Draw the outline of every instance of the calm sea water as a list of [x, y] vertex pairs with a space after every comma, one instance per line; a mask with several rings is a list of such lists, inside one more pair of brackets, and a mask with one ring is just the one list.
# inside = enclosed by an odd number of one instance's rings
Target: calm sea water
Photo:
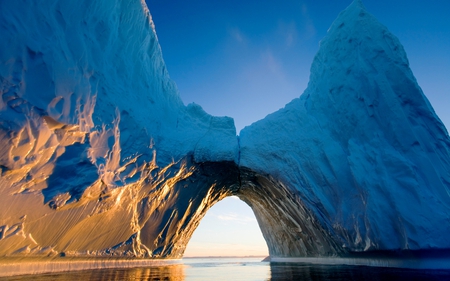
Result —
[[95, 281], [123, 281], [166, 280], [174, 281], [227, 280], [243, 280], [248, 281], [255, 280], [281, 280], [285, 281], [292, 280], [396, 280], [450, 280], [450, 271], [440, 270], [417, 270], [355, 266], [334, 266], [299, 264], [288, 263], [290, 264], [262, 262], [260, 258], [214, 258], [210, 259], [191, 258], [183, 259], [180, 263], [162, 266], [125, 269], [106, 269], [53, 273], [37, 275], [30, 275], [0, 278], [1, 281], [8, 280], [21, 281], [25, 280], [42, 281], [66, 281], [73, 280], [80, 281], [84, 280]]

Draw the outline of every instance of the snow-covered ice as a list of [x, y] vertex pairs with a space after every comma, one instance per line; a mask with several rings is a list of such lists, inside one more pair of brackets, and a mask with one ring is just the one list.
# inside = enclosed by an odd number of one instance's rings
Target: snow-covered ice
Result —
[[0, 46], [0, 257], [46, 257], [51, 256], [180, 258], [190, 237], [209, 207], [226, 196], [237, 195], [254, 210], [272, 257], [325, 257], [389, 251], [444, 251], [450, 248], [446, 233], [450, 233], [450, 140], [447, 132], [418, 85], [410, 69], [406, 55], [398, 39], [365, 10], [361, 1], [356, 0], [339, 15], [322, 41], [312, 65], [309, 85], [301, 97], [290, 102], [286, 107], [243, 129], [237, 138], [233, 118], [209, 116], [198, 104], [183, 105], [175, 85], [169, 78], [150, 14], [144, 1], [97, 0], [63, 1], [17, 1], [0, 1], [0, 34], [3, 42]]

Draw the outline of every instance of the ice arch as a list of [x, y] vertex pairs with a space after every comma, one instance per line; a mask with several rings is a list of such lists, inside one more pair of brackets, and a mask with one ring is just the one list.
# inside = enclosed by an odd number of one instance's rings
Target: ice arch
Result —
[[[169, 220], [155, 221], [151, 216], [141, 230], [142, 234], [140, 240], [143, 244], [148, 245], [159, 243], [155, 249], [150, 249], [151, 256], [180, 257], [183, 253], [189, 239], [210, 207], [224, 198], [233, 195], [238, 197], [252, 208], [267, 244], [271, 256], [281, 257], [300, 256], [316, 257], [323, 256], [335, 256], [346, 252], [333, 239], [309, 211], [298, 195], [279, 182], [267, 175], [262, 175], [245, 168], [240, 168], [232, 162], [208, 162], [198, 163], [190, 162], [192, 174], [187, 178], [175, 183], [170, 189], [171, 196], [176, 196], [177, 200], [170, 200], [171, 204], [158, 212], [165, 212]], [[153, 237], [147, 234], [154, 232]]]
[[[167, 247], [171, 251], [164, 252], [168, 256], [179, 256], [185, 248], [190, 237], [193, 233], [203, 217], [210, 207], [225, 197], [233, 195], [238, 197], [252, 208], [268, 247], [270, 255], [278, 257], [303, 256], [313, 257], [326, 256], [335, 256], [345, 252], [334, 240], [307, 209], [297, 194], [269, 176], [264, 176], [247, 169], [240, 169], [232, 163], [201, 163], [199, 173], [195, 172], [189, 180], [194, 186], [185, 184], [183, 188], [200, 190], [199, 186], [210, 187], [205, 192], [204, 198], [198, 206], [195, 214], [187, 218], [193, 220], [178, 231], [179, 242], [175, 242], [173, 247]], [[171, 252], [178, 248], [181, 252]], [[210, 178], [204, 178], [207, 174]], [[195, 202], [191, 198], [189, 202]], [[179, 210], [178, 205], [175, 209]]]
[[338, 256], [353, 253], [381, 251], [450, 250], [448, 217], [450, 213], [450, 140], [447, 132], [419, 87], [409, 67], [405, 52], [397, 39], [355, 0], [333, 23], [313, 62], [309, 84], [303, 95], [280, 110], [242, 130], [237, 138], [232, 118], [211, 116], [195, 104], [184, 106], [166, 70], [149, 11], [143, 1], [100, 0], [96, 1], [34, 0], [25, 5], [20, 1], [0, 1], [0, 30], [3, 43], [0, 47], [0, 215], [0, 256], [80, 256], [99, 257], [112, 256], [166, 258], [181, 256], [192, 233], [210, 205], [228, 195], [236, 195], [252, 207], [259, 222], [271, 255], [282, 257]]

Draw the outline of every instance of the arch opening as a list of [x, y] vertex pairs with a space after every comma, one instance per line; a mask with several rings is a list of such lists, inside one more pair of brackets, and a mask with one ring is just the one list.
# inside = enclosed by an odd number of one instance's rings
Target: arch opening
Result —
[[229, 196], [218, 202], [209, 209], [194, 232], [188, 244], [184, 253], [184, 257], [217, 257], [268, 256], [268, 248], [254, 214], [252, 209], [244, 202], [235, 196]]

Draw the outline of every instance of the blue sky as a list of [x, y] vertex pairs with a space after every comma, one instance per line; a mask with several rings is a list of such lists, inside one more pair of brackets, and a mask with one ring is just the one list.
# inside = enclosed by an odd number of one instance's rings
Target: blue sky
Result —
[[[282, 107], [291, 100], [301, 95], [308, 83], [310, 66], [321, 40], [334, 19], [352, 1], [348, 0], [314, 0], [301, 1], [285, 0], [278, 2], [265, 0], [229, 1], [203, 1], [199, 0], [185, 1], [147, 0], [170, 75], [177, 84], [184, 103], [197, 102], [210, 114], [233, 117], [238, 131]], [[425, 93], [446, 125], [450, 127], [450, 114], [447, 109], [450, 104], [450, 15], [450, 0], [397, 0], [393, 1], [381, 0], [363, 0], [369, 12], [373, 14], [398, 37], [406, 49], [412, 70]]]
[[[234, 0], [222, 1], [192, 0], [187, 1], [147, 0], [170, 76], [177, 84], [184, 103], [197, 102], [210, 114], [220, 116], [230, 116], [234, 118], [238, 133], [244, 127], [283, 107], [287, 103], [302, 94], [308, 83], [310, 66], [319, 46], [319, 42], [325, 35], [329, 27], [338, 14], [350, 4], [352, 0], [286, 0], [280, 1], [256, 0], [238, 1]], [[407, 53], [411, 68], [424, 92], [445, 125], [450, 129], [450, 18], [450, 0], [362, 0], [367, 10], [399, 38]], [[251, 210], [236, 199], [229, 199], [219, 204], [207, 214], [191, 242], [199, 235], [198, 241], [207, 241], [212, 234], [200, 232], [214, 230], [229, 231], [227, 237], [233, 238], [237, 230], [243, 229], [250, 234], [241, 234], [241, 241], [247, 241], [247, 237], [254, 237], [253, 232], [244, 227], [242, 221], [232, 224], [233, 220], [222, 220], [217, 217], [231, 216], [235, 213], [252, 216]], [[226, 222], [227, 226], [216, 224]], [[220, 254], [218, 248], [213, 251]], [[227, 247], [236, 242], [231, 241]]]

